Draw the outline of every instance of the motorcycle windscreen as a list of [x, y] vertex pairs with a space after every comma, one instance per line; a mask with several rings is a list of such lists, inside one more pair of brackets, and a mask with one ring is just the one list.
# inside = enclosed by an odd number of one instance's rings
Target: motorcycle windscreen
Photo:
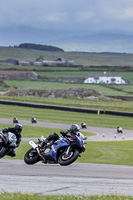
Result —
[[16, 140], [16, 135], [10, 132], [8, 132], [9, 142], [12, 143], [16, 143], [17, 139]]
[[83, 145], [83, 141], [82, 138], [78, 136], [74, 136], [74, 138], [73, 139], [76, 144], [80, 147], [84, 146]]

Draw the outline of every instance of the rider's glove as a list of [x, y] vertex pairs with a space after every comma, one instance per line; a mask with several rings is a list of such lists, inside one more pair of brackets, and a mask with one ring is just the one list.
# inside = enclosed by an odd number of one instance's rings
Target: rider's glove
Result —
[[17, 146], [14, 142], [12, 145], [12, 142], [9, 146], [9, 147], [14, 148], [18, 147]]

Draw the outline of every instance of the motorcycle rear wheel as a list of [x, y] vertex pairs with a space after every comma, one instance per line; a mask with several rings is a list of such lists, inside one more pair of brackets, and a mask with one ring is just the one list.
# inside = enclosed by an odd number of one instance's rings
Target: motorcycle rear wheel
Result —
[[66, 166], [72, 163], [77, 159], [79, 155], [79, 151], [75, 149], [71, 149], [73, 150], [69, 152], [68, 156], [65, 156], [65, 152], [63, 152], [63, 153], [59, 155], [58, 159], [58, 163], [63, 166]]
[[36, 163], [41, 160], [40, 159], [40, 158], [38, 154], [36, 153], [38, 152], [33, 152], [32, 153], [33, 149], [31, 149], [27, 151], [24, 157], [24, 159], [25, 163], [31, 165]]

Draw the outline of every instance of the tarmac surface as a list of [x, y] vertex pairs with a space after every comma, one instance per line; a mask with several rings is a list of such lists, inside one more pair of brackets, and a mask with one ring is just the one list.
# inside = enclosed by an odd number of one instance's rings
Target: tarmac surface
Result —
[[[98, 164], [78, 163], [74, 163], [68, 166], [64, 166], [49, 164], [44, 164], [40, 162], [34, 165], [26, 165], [23, 160], [7, 159], [0, 159], [0, 192], [4, 191], [11, 192], [32, 193], [48, 195], [53, 194], [63, 194], [86, 195], [95, 195], [112, 194], [129, 195], [133, 196], [133, 166], [110, 165]], [[123, 130], [125, 134], [116, 134], [116, 131], [117, 130], [103, 127], [93, 127], [89, 126], [83, 131], [96, 133], [96, 135], [88, 137], [88, 141], [104, 141], [127, 140], [133, 140], [133, 130]], [[68, 129], [70, 125], [64, 124], [43, 122], [39, 122], [36, 124], [32, 124], [29, 121], [21, 120], [22, 125], [28, 125], [35, 126], [56, 128], [63, 129]], [[1, 118], [0, 123], [12, 124], [11, 120]], [[27, 140], [25, 137], [23, 140]]]

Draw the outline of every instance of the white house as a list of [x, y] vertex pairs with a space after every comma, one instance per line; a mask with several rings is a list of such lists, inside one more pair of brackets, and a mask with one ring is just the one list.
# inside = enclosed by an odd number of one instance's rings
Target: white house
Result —
[[88, 74], [88, 76], [84, 81], [84, 83], [99, 84], [105, 83], [106, 84], [125, 84], [125, 80], [122, 79], [120, 74], [114, 74], [103, 72], [105, 73], [100, 73]]

